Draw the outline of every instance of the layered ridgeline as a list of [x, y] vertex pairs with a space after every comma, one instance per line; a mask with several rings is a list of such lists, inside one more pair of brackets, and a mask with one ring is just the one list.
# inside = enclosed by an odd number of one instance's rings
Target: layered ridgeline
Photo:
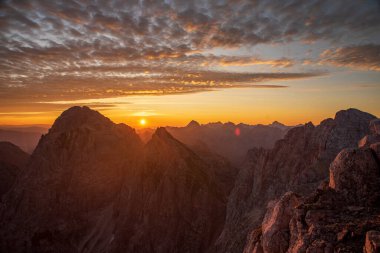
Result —
[[[292, 129], [270, 149], [257, 148], [250, 150], [244, 164], [235, 180], [236, 169], [211, 149], [191, 148], [175, 138], [164, 128], [158, 128], [147, 143], [143, 144], [135, 130], [123, 124], [115, 124], [97, 112], [85, 107], [74, 107], [62, 113], [47, 134], [42, 137], [31, 157], [20, 155], [18, 168], [13, 185], [2, 198], [0, 209], [0, 252], [7, 252], [287, 252], [304, 252], [308, 250], [323, 250], [340, 249], [355, 252], [366, 243], [368, 249], [373, 248], [378, 234], [378, 171], [379, 159], [373, 154], [378, 154], [378, 133], [379, 125], [372, 115], [353, 109], [338, 112], [334, 119], [328, 119], [315, 126], [310, 123]], [[329, 178], [330, 166], [330, 184], [322, 183], [318, 191], [314, 192], [317, 186]], [[341, 151], [346, 148], [356, 148], [359, 141], [361, 148]], [[189, 128], [198, 128], [198, 124], [192, 124]], [[330, 207], [336, 203], [340, 204], [335, 209]], [[369, 127], [371, 121], [372, 135]]]
[[0, 212], [0, 248], [2, 252], [124, 252], [128, 250], [132, 252], [184, 252], [205, 251], [213, 243], [223, 224], [226, 199], [224, 185], [218, 182], [214, 172], [219, 168], [210, 166], [185, 146], [171, 137], [164, 129], [158, 129], [149, 143], [144, 147], [134, 130], [123, 124], [115, 124], [97, 112], [85, 107], [74, 107], [62, 113], [47, 134], [42, 137], [27, 166], [20, 174], [14, 186], [4, 197]]
[[[282, 124], [276, 121], [268, 125], [261, 125], [235, 124], [230, 122], [226, 123], [217, 122], [213, 123], [203, 124], [202, 125], [195, 121], [191, 121], [186, 127], [166, 127], [167, 131], [174, 136], [174, 137], [187, 145], [197, 152], [211, 152], [226, 158], [235, 166], [240, 166], [245, 158], [247, 151], [255, 147], [260, 147], [268, 149], [273, 148], [275, 142], [283, 138], [286, 133], [291, 127]], [[143, 140], [149, 140], [154, 130], [152, 129], [141, 129], [139, 133]]]
[[372, 115], [353, 109], [339, 111], [333, 119], [325, 119], [318, 127], [310, 123], [289, 130], [284, 139], [278, 141], [273, 149], [269, 150], [259, 149], [254, 149], [250, 151], [245, 165], [240, 171], [230, 196], [227, 211], [226, 223], [217, 243], [218, 252], [242, 252], [246, 246], [247, 238], [254, 235], [255, 229], [260, 226], [266, 210], [267, 205], [270, 201], [279, 197], [287, 191], [292, 191], [296, 193], [308, 194], [314, 190], [320, 182], [329, 176], [329, 165], [340, 151], [344, 148], [356, 147], [359, 140], [370, 132], [369, 127], [371, 120], [376, 118]]

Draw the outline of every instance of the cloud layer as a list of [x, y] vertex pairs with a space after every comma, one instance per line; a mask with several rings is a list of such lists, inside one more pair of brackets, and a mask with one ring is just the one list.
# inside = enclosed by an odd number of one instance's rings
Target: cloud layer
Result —
[[[377, 1], [314, 0], [306, 1], [297, 0], [279, 1], [258, 0], [252, 1], [245, 0], [231, 1], [218, 0], [200, 1], [177, 0], [165, 1], [147, 0], [111, 1], [78, 1], [74, 0], [48, 1], [8, 1], [0, 2], [0, 99], [45, 100], [102, 97], [133, 94], [160, 94], [204, 91], [216, 88], [258, 86], [261, 81], [312, 77], [320, 74], [314, 71], [306, 73], [289, 69], [300, 63], [295, 59], [264, 55], [234, 55], [210, 53], [215, 48], [239, 48], [260, 45], [279, 45], [297, 41], [307, 43], [326, 41], [331, 44], [347, 43], [353, 36], [358, 41], [376, 41], [376, 35], [380, 28], [379, 6]], [[363, 45], [327, 50], [321, 55], [320, 64], [355, 67], [379, 71], [379, 45]], [[264, 66], [268, 73], [238, 72], [218, 69], [233, 66]], [[260, 84], [272, 89], [277, 86]]]
[[321, 55], [320, 64], [329, 64], [341, 67], [348, 67], [365, 70], [369, 70], [380, 71], [380, 45], [370, 44], [365, 44], [367, 45], [354, 46], [332, 49], [325, 50]]

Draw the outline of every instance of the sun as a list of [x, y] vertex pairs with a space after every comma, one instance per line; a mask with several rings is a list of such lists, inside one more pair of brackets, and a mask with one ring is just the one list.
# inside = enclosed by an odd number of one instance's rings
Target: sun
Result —
[[139, 120], [139, 124], [142, 126], [145, 126], [147, 122], [144, 118], [143, 118]]

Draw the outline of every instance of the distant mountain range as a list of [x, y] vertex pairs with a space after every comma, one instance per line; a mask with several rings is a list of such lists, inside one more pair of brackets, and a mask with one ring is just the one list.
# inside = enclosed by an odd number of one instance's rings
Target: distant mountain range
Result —
[[[255, 125], [227, 123], [218, 122], [201, 125], [195, 121], [191, 121], [186, 127], [166, 127], [167, 131], [173, 135], [177, 139], [196, 150], [204, 151], [209, 150], [228, 159], [233, 164], [237, 166], [241, 165], [249, 149], [256, 147], [272, 148], [277, 140], [281, 139], [291, 127], [282, 124], [276, 121], [268, 125], [259, 124]], [[0, 141], [8, 141], [18, 146], [27, 153], [32, 153], [37, 145], [41, 135], [48, 132], [49, 125], [37, 125], [35, 126], [0, 126]], [[136, 130], [143, 142], [150, 140], [156, 129], [146, 128]]]
[[26, 152], [31, 154], [37, 145], [41, 135], [47, 133], [49, 126], [45, 125], [29, 126], [16, 126], [0, 125], [0, 141], [7, 141], [12, 143], [16, 145]]
[[138, 134], [129, 126], [115, 123], [87, 107], [72, 107], [61, 114], [47, 133], [42, 136], [31, 156], [9, 143], [0, 143], [0, 188], [2, 192], [0, 210], [0, 252], [248, 252], [378, 252], [380, 233], [380, 120], [370, 114], [353, 109], [338, 112], [334, 119], [325, 119], [318, 127], [310, 123], [291, 128], [276, 122], [267, 126], [256, 126], [215, 123], [201, 125], [194, 121], [182, 128], [166, 127]]
[[[255, 147], [272, 148], [277, 140], [281, 139], [291, 127], [290, 126], [286, 126], [278, 122], [274, 122], [269, 125], [260, 125], [235, 124], [230, 122], [226, 123], [217, 122], [213, 123], [203, 124], [202, 125], [195, 121], [191, 121], [186, 127], [166, 127], [167, 131], [173, 135], [177, 139], [184, 143], [195, 150], [208, 150], [214, 153], [222, 156], [228, 159], [233, 165], [238, 166], [243, 162], [246, 155], [249, 150]], [[137, 131], [145, 142], [150, 139], [155, 129], [142, 129]]]

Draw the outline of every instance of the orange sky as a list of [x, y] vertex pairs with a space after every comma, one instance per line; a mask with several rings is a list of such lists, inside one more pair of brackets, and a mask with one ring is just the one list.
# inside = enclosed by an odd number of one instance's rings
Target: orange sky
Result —
[[[0, 125], [7, 124], [51, 124], [61, 111], [73, 105], [87, 105], [99, 111], [117, 123], [125, 123], [133, 127], [141, 127], [139, 121], [144, 118], [148, 123], [143, 127], [172, 126], [183, 126], [193, 119], [203, 123], [220, 121], [225, 122], [231, 121], [235, 123], [261, 124], [269, 124], [276, 120], [289, 125], [294, 125], [311, 121], [315, 124], [328, 117], [333, 117], [336, 111], [353, 107], [380, 116], [379, 97], [379, 88], [367, 88], [363, 91], [352, 86], [351, 88], [331, 88], [327, 82], [326, 88], [317, 89], [304, 84], [303, 79], [292, 83], [290, 88], [265, 89], [249, 88], [224, 89], [215, 91], [176, 95], [154, 96], [131, 96], [101, 99], [69, 101], [59, 101], [45, 105], [47, 109], [41, 112], [33, 111], [33, 106], [27, 113], [0, 115]], [[315, 80], [319, 83], [324, 80]], [[282, 84], [290, 85], [288, 82]], [[327, 76], [322, 79], [329, 79]]]
[[203, 123], [216, 121], [254, 124], [261, 123], [266, 124], [276, 120], [291, 125], [312, 121], [317, 124], [326, 117], [333, 117], [336, 111], [352, 107], [380, 116], [380, 10], [378, 1], [304, 1], [292, 0], [282, 6], [275, 1], [260, 0], [256, 1], [243, 0], [224, 3], [220, 1], [103, 1], [43, 1], [39, 0], [21, 1], [0, 1], [0, 124], [51, 124], [62, 111], [73, 105], [86, 105], [101, 112], [116, 122], [123, 122], [138, 128], [138, 121], [143, 118], [147, 120], [147, 127], [171, 125], [177, 126], [186, 124], [193, 119]]

